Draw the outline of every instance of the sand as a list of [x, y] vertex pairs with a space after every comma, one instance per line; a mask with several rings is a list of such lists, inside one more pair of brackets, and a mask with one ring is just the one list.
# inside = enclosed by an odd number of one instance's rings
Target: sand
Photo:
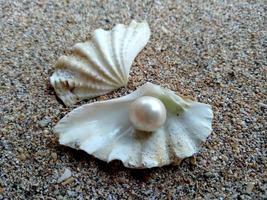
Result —
[[[266, 118], [267, 102], [266, 79], [267, 66], [266, 51], [266, 1], [259, 1], [182, 1], [97, 1], [36, 1], [0, 0], [0, 121], [0, 199], [216, 199], [267, 199]], [[52, 131], [53, 126], [67, 113], [74, 108], [89, 102], [122, 96], [129, 93], [148, 81], [159, 84], [180, 94], [192, 97], [201, 102], [211, 104], [214, 112], [213, 131], [201, 151], [193, 158], [184, 160], [180, 166], [171, 166], [146, 170], [130, 170], [117, 163], [106, 164], [81, 151], [76, 151], [58, 144], [57, 138]], [[135, 60], [127, 88], [122, 88], [110, 94], [76, 104], [72, 107], [66, 107], [56, 98], [55, 93], [49, 82], [49, 77], [53, 72], [53, 66], [59, 56], [68, 53], [71, 46], [76, 43], [88, 40], [92, 31], [97, 28], [111, 29], [117, 23], [128, 24], [132, 19], [141, 20], [146, 19], [151, 27], [152, 35], [149, 43]]]

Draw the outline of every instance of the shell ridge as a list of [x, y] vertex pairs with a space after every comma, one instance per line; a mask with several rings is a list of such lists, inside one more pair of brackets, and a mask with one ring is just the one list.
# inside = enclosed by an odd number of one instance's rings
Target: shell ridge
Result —
[[142, 161], [141, 162], [143, 167], [150, 168], [158, 166], [162, 166], [167, 163], [169, 162], [169, 150], [167, 146], [166, 139], [166, 133], [164, 130], [166, 129], [163, 127], [153, 133], [152, 132], [151, 138], [143, 141], [142, 148], [142, 152], [143, 152], [142, 157]]
[[[146, 31], [144, 28], [144, 23], [143, 21], [141, 24], [136, 24], [133, 30], [131, 38], [130, 36], [127, 45], [128, 46], [132, 46], [132, 48], [125, 49], [125, 60], [126, 74], [129, 75], [131, 65], [136, 57], [141, 51], [144, 48], [148, 41], [150, 36], [150, 31], [148, 26], [148, 24], [145, 28], [148, 28]], [[140, 30], [144, 30], [145, 31], [140, 31]], [[144, 32], [147, 31], [148, 31], [148, 33]]]
[[[170, 146], [174, 146], [172, 145], [170, 145], [168, 141], [173, 142], [170, 139], [170, 137], [166, 127], [165, 126], [163, 127], [164, 131], [165, 139], [164, 144], [166, 151], [166, 162], [170, 162], [169, 163], [171, 162], [171, 158], [174, 157], [175, 153], [174, 155], [174, 149]], [[162, 167], [164, 164], [166, 163], [162, 164]]]
[[[66, 104], [70, 105], [78, 99], [83, 99], [87, 97], [88, 96], [87, 92], [88, 93], [93, 97], [96, 95], [100, 95], [105, 94], [108, 92], [112, 91], [114, 89], [110, 88], [100, 87], [92, 83], [91, 84], [80, 82], [75, 81], [77, 80], [65, 79], [62, 77], [61, 79], [55, 80], [57, 79], [51, 80], [51, 84], [55, 86], [55, 90], [58, 95], [62, 100]], [[87, 91], [85, 97], [83, 91]], [[62, 88], [59, 91], [58, 88]], [[69, 98], [67, 97], [70, 96]]]
[[[111, 66], [111, 67], [116, 74], [116, 75], [121, 82], [122, 85], [127, 84], [127, 81], [125, 84], [125, 79], [122, 73], [121, 72], [121, 67], [117, 61], [116, 53], [115, 49], [116, 47], [114, 45], [114, 36], [113, 38], [114, 29], [117, 27], [114, 27], [111, 31], [107, 33], [109, 40], [110, 45], [108, 46], [110, 54], [111, 54], [110, 62], [109, 62]], [[108, 56], [107, 59], [109, 58]]]
[[[129, 49], [125, 49], [124, 52], [124, 57], [128, 59], [124, 59], [124, 64], [126, 71], [126, 75], [128, 75], [130, 69], [129, 68], [129, 64], [131, 67], [131, 65], [133, 61], [133, 59], [128, 60], [129, 58], [125, 55], [129, 55]], [[130, 36], [126, 44], [124, 45], [126, 46], [130, 46], [128, 45], [132, 42], [131, 41], [130, 39], [135, 37], [134, 36], [138, 33], [137, 28], [138, 25], [136, 23], [134, 28], [133, 26], [133, 30], [131, 34], [131, 38]], [[137, 53], [134, 57], [134, 59], [136, 55], [137, 57]]]
[[[118, 24], [112, 31], [112, 38], [114, 39], [111, 39], [112, 43], [112, 46], [114, 54], [114, 60], [117, 67], [118, 65], [118, 68], [120, 75], [123, 79], [123, 81], [126, 85], [128, 81], [124, 71], [122, 61], [120, 57], [120, 48], [122, 45], [122, 38], [119, 38], [120, 33], [121, 34], [124, 35], [126, 31], [126, 29], [124, 25]], [[123, 32], [123, 33], [120, 32], [124, 31]], [[120, 31], [117, 30], [119, 29]]]
[[132, 21], [128, 27], [127, 27], [124, 37], [123, 45], [122, 45], [120, 57], [121, 57], [122, 63], [124, 69], [124, 73], [127, 78], [128, 76], [127, 71], [128, 66], [126, 66], [126, 62], [125, 60], [126, 56], [125, 55], [127, 51], [127, 49], [126, 48], [129, 42], [129, 37], [130, 39], [132, 35], [133, 37], [133, 33], [134, 29], [137, 25], [135, 21]]
[[[113, 54], [112, 47], [111, 39], [111, 35], [110, 32], [107, 32], [99, 29], [95, 31], [93, 35], [93, 40], [92, 40], [99, 54], [103, 56], [99, 56], [99, 58], [102, 58], [102, 62], [105, 67], [109, 70], [109, 73], [116, 77], [118, 80], [115, 79], [117, 84], [119, 85], [123, 85], [122, 79], [119, 75], [115, 66], [114, 65], [112, 58], [109, 54]], [[108, 47], [106, 49], [104, 44], [109, 43], [109, 45], [105, 45]], [[101, 37], [99, 34], [106, 34]], [[101, 41], [105, 39], [105, 43]]]
[[132, 22], [126, 29], [125, 33], [124, 31], [123, 41], [122, 44], [124, 45], [121, 45], [120, 55], [120, 59], [123, 67], [124, 76], [126, 77], [128, 76], [127, 73], [125, 63], [125, 59], [124, 61], [125, 56], [124, 56], [126, 44], [127, 42], [127, 40], [130, 34], [132, 29], [131, 30], [131, 26]]
[[[119, 133], [118, 129], [115, 133], [113, 132], [112, 131], [106, 134], [100, 133], [95, 134], [98, 139], [102, 140], [100, 144], [92, 150], [86, 149], [86, 150], [86, 151], [90, 151], [90, 155], [91, 154], [97, 157], [100, 157], [101, 153], [103, 154], [101, 159], [103, 160], [106, 159], [109, 153], [111, 146], [110, 146], [112, 142], [111, 141], [113, 140], [112, 137], [116, 137]], [[92, 139], [91, 138], [87, 138], [86, 141], [84, 141], [85, 144], [87, 140], [89, 142], [91, 142], [94, 144], [98, 142], [92, 142]], [[85, 148], [84, 148], [81, 146], [82, 149], [85, 150]]]
[[[81, 78], [83, 81], [75, 79], [75, 77], [67, 77], [61, 76], [60, 81], [59, 81], [58, 76], [53, 76], [50, 78], [54, 77], [53, 81], [54, 81], [66, 83], [70, 86], [73, 84], [74, 84], [86, 87], [86, 86], [91, 88], [103, 90], [103, 89], [107, 90], [112, 89], [114, 88], [108, 85], [100, 85], [98, 82], [98, 80], [93, 80], [89, 79], [89, 80], [85, 77], [86, 78], [81, 77]], [[72, 90], [71, 87], [70, 90]], [[78, 76], [80, 75], [75, 75]]]
[[[141, 150], [139, 151], [137, 156], [138, 158], [138, 162], [137, 160], [138, 164], [136, 165], [138, 165], [142, 168], [144, 168], [145, 164], [144, 166], [143, 160], [143, 156], [144, 142], [143, 140], [139, 140]], [[135, 134], [137, 135], [139, 135], [137, 134], [142, 135], [142, 131], [136, 130], [135, 129]]]
[[[134, 128], [130, 126], [124, 134], [117, 138], [117, 144], [115, 148], [111, 151], [108, 157], [108, 162], [112, 161], [113, 160], [121, 160], [124, 166], [127, 167], [135, 167], [139, 165], [140, 158], [139, 154], [137, 155], [132, 156], [128, 154], [127, 156], [127, 151], [136, 152], [134, 153], [138, 152], [137, 149], [141, 148], [141, 147], [138, 141], [134, 140], [133, 140], [132, 144], [131, 141], [129, 144], [129, 139], [133, 139], [133, 134], [135, 130]], [[131, 159], [135, 161], [131, 162]]]
[[56, 66], [59, 69], [64, 69], [71, 70], [77, 73], [82, 74], [87, 77], [93, 79], [106, 83], [108, 85], [115, 85], [108, 81], [106, 80], [101, 77], [96, 73], [92, 70], [87, 69], [86, 64], [81, 60], [78, 61], [76, 58], [72, 57], [62, 56], [57, 63]]
[[114, 148], [115, 143], [119, 141], [120, 139], [121, 138], [125, 136], [130, 132], [132, 131], [132, 127], [130, 126], [124, 131], [123, 132], [123, 133], [119, 135], [112, 140], [110, 144], [108, 144], [110, 148], [110, 149], [107, 156], [107, 161], [110, 162], [117, 159], [119, 158], [114, 158], [110, 159], [110, 158], [112, 154], [112, 152]]
[[[197, 151], [200, 145], [199, 145], [202, 141], [202, 140], [199, 136], [199, 135], [192, 133], [194, 132], [194, 128], [190, 127], [193, 125], [188, 126], [188, 123], [187, 125], [183, 123], [180, 123], [181, 128], [184, 133], [184, 135], [186, 135], [188, 139], [187, 138], [188, 143], [190, 143], [193, 150], [196, 151]], [[197, 137], [194, 137], [195, 136]]]
[[76, 44], [73, 48], [73, 51], [80, 56], [85, 57], [86, 57], [87, 63], [88, 64], [95, 67], [92, 68], [95, 68], [101, 77], [103, 77], [104, 81], [106, 79], [108, 79], [108, 84], [110, 84], [118, 87], [119, 86], [118, 83], [107, 68], [101, 66], [106, 66], [101, 59], [101, 55], [100, 57], [98, 47], [97, 49], [92, 41], [84, 43], [80, 43]]
[[169, 159], [177, 157], [176, 156], [175, 148], [175, 144], [174, 144], [172, 139], [171, 138], [170, 132], [166, 126], [164, 127], [165, 131], [165, 134], [167, 138], [166, 137], [166, 141], [170, 141], [168, 142], [166, 142], [166, 143], [168, 154]]
[[[194, 138], [195, 138], [199, 141], [198, 144], [206, 140], [206, 139], [210, 134], [212, 130], [211, 123], [212, 117], [211, 113], [213, 112], [208, 112], [206, 111], [211, 111], [209, 107], [205, 104], [199, 103], [192, 103], [190, 107], [186, 109], [184, 113], [179, 117], [183, 118], [181, 120], [185, 123], [182, 123], [184, 127], [191, 136], [189, 137]], [[203, 114], [200, 115], [199, 110], [201, 109], [205, 109], [205, 114], [207, 114], [203, 116]], [[185, 126], [186, 123], [190, 123], [190, 126]], [[202, 108], [199, 107], [200, 105]], [[198, 107], [194, 107], [196, 106], [198, 106]], [[193, 108], [193, 112], [192, 110]]]
[[[171, 115], [173, 116], [169, 116], [168, 121], [168, 126], [171, 140], [173, 143], [173, 145], [176, 157], [183, 158], [188, 157], [192, 155], [197, 152], [197, 148], [194, 143], [191, 142], [196, 140], [193, 140], [184, 128], [184, 127], [180, 121], [177, 121], [175, 115]], [[173, 124], [171, 127], [170, 124]], [[179, 123], [179, 127], [178, 125]]]

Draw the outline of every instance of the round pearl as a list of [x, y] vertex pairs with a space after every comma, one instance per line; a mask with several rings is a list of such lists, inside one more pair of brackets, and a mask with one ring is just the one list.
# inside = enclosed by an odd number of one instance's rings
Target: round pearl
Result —
[[149, 132], [154, 131], [160, 127], [165, 123], [166, 119], [166, 109], [163, 103], [158, 99], [154, 97], [146, 96], [144, 96], [137, 99], [132, 103], [131, 102], [129, 113], [129, 118], [131, 122], [136, 129]]

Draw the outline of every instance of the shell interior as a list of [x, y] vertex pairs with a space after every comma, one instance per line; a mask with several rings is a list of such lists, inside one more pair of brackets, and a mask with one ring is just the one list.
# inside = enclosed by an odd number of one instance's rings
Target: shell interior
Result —
[[[92, 103], [84, 105], [75, 109], [64, 117], [55, 127], [55, 131], [59, 136], [59, 143], [70, 147], [83, 150], [92, 155], [102, 160], [109, 162], [113, 160], [121, 160], [126, 167], [135, 168], [146, 168], [157, 167], [170, 164], [187, 157], [189, 157], [198, 152], [202, 144], [210, 134], [212, 130], [211, 125], [213, 114], [210, 105], [200, 103], [178, 96], [173, 92], [151, 83], [146, 83], [134, 92], [126, 96], [106, 101]], [[137, 130], [133, 127], [129, 120], [129, 106], [133, 101], [142, 96], [150, 96], [155, 97], [161, 100], [165, 106], [167, 111], [167, 119], [163, 126], [152, 132], [145, 132]]]

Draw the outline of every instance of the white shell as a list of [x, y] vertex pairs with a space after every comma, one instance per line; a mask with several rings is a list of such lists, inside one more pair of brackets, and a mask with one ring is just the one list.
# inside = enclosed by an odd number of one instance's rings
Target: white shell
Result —
[[[121, 160], [126, 167], [135, 168], [148, 168], [166, 165], [177, 162], [184, 158], [189, 157], [198, 152], [201, 146], [201, 143], [205, 141], [212, 131], [211, 124], [213, 114], [210, 105], [200, 103], [178, 96], [173, 92], [151, 83], [146, 83], [134, 92], [126, 96], [106, 101], [92, 103], [84, 105], [75, 109], [64, 117], [56, 126], [54, 130], [59, 136], [59, 143], [70, 147], [83, 150], [92, 155], [102, 160], [109, 162], [113, 160]], [[167, 117], [163, 126], [152, 132], [143, 132], [134, 128], [129, 119], [129, 107], [133, 101], [142, 96], [152, 96], [162, 101], [167, 111]]]
[[72, 49], [72, 54], [68, 56], [64, 56], [60, 57], [56, 64], [56, 70], [50, 78], [50, 81], [56, 92], [65, 105], [71, 105], [82, 99], [90, 98], [102, 95], [126, 85], [128, 81], [130, 69], [133, 61], [137, 55], [144, 47], [148, 42], [150, 35], [150, 30], [146, 21], [139, 23], [132, 21], [128, 27], [122, 24], [116, 25], [112, 30], [106, 31], [102, 29], [98, 29], [93, 32], [91, 41], [76, 44]]

